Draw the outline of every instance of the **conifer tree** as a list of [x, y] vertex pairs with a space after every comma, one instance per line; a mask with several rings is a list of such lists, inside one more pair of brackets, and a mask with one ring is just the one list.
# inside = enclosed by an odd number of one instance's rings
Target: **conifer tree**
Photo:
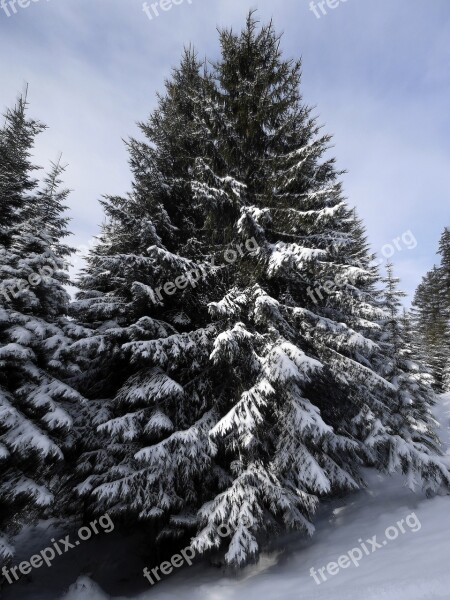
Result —
[[[272, 24], [259, 28], [252, 13], [243, 32], [221, 31], [221, 58], [211, 70], [203, 69], [188, 55], [171, 80], [156, 112], [143, 128], [146, 143], [130, 142], [134, 192], [126, 199], [108, 199], [105, 206], [109, 219], [98, 248], [90, 255], [75, 312], [93, 331], [74, 346], [102, 373], [92, 401], [107, 413], [98, 427], [103, 447], [85, 455], [79, 467], [88, 476], [79, 489], [91, 500], [93, 508], [156, 523], [163, 537], [192, 534], [194, 547], [202, 553], [222, 546], [219, 525], [226, 522], [233, 533], [225, 548], [227, 564], [242, 565], [256, 557], [268, 534], [287, 528], [313, 533], [312, 517], [321, 497], [359, 488], [362, 480], [359, 467], [368, 462], [383, 470], [405, 472], [412, 487], [418, 481], [432, 491], [450, 480], [448, 473], [431, 449], [421, 452], [407, 412], [391, 415], [401, 394], [383, 371], [393, 349], [382, 337], [386, 311], [362, 224], [345, 202], [334, 160], [325, 158], [331, 138], [323, 133], [299, 94], [300, 63], [284, 60]], [[196, 271], [202, 273], [195, 283], [159, 297], [161, 283]]]
[[446, 325], [443, 339], [444, 353], [444, 360], [442, 380], [443, 390], [449, 392], [450, 390], [450, 229], [446, 226], [441, 238], [439, 248], [439, 253], [441, 257], [440, 274], [441, 272], [441, 288], [444, 299], [444, 303], [446, 307]]
[[425, 357], [434, 379], [434, 387], [437, 392], [442, 392], [448, 389], [448, 375], [450, 347], [450, 230], [446, 227], [440, 240], [439, 251], [441, 258], [441, 264], [435, 267], [424, 277], [415, 294], [412, 311], [415, 331], [417, 335], [418, 352]]
[[441, 255], [441, 262], [440, 266], [441, 272], [442, 286], [444, 291], [444, 295], [447, 300], [447, 304], [450, 305], [450, 228], [446, 227], [442, 235], [440, 240], [438, 253]]
[[[401, 318], [401, 299], [407, 295], [398, 289], [399, 279], [394, 277], [392, 263], [387, 263], [387, 276], [381, 281], [385, 284], [384, 295], [384, 307], [386, 311], [386, 317], [382, 324], [382, 335], [379, 342], [384, 351], [385, 358], [380, 365], [380, 374], [393, 386], [389, 394], [390, 400], [388, 404], [389, 418], [386, 422], [392, 437], [386, 436], [387, 444], [383, 449], [389, 457], [385, 460], [389, 470], [394, 470], [400, 453], [392, 449], [392, 444], [406, 447], [405, 440], [409, 446], [407, 451], [409, 461], [407, 474], [413, 485], [423, 484], [421, 477], [434, 479], [436, 466], [431, 462], [428, 470], [421, 475], [421, 469], [415, 467], [428, 457], [432, 457], [440, 454], [440, 443], [435, 431], [436, 423], [432, 417], [430, 408], [435, 404], [435, 398], [431, 385], [432, 379], [422, 364], [414, 360], [414, 354], [411, 344], [411, 330], [409, 320], [405, 312]], [[385, 434], [386, 425], [382, 429], [376, 424], [376, 435]], [[374, 432], [370, 431], [368, 436], [373, 436]]]
[[[64, 317], [67, 313], [69, 298], [64, 286], [68, 281], [65, 259], [72, 251], [60, 241], [68, 234], [66, 228], [67, 220], [62, 214], [67, 193], [58, 189], [62, 167], [56, 163], [39, 190], [37, 181], [32, 176], [34, 169], [30, 156], [36, 135], [44, 128], [26, 116], [27, 102], [22, 96], [14, 108], [6, 113], [5, 123], [0, 132], [0, 169], [2, 216], [0, 267], [1, 290], [0, 307], [0, 499], [1, 529], [9, 528], [12, 532], [25, 520], [29, 520], [36, 509], [51, 505], [63, 461], [65, 452], [73, 442], [71, 434], [73, 419], [81, 398], [78, 393], [63, 381], [74, 368], [64, 354], [68, 339], [64, 331]], [[4, 535], [0, 542], [0, 555], [6, 558], [12, 554], [13, 548]]]

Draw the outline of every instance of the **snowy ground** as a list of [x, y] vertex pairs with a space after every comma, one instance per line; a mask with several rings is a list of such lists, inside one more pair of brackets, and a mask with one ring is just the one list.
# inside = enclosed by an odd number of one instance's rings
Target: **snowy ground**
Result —
[[[177, 598], [188, 600], [309, 600], [428, 600], [450, 599], [450, 495], [430, 499], [410, 493], [400, 478], [390, 478], [370, 473], [368, 490], [324, 507], [317, 520], [317, 531], [312, 540], [306, 541], [292, 535], [280, 544], [283, 549], [263, 556], [258, 565], [248, 568], [237, 578], [224, 575], [218, 569], [198, 565], [179, 570], [154, 587], [132, 596], [133, 600], [171, 600]], [[332, 576], [324, 571], [327, 581], [317, 585], [309, 572], [312, 566], [316, 571], [357, 547], [361, 548], [361, 543], [377, 534], [377, 544], [384, 541], [386, 527], [397, 526], [398, 538], [388, 541], [374, 552], [363, 556], [358, 567], [351, 565]], [[80, 578], [60, 600], [108, 600], [112, 599], [86, 578]], [[442, 397], [435, 415], [441, 424], [441, 436], [446, 448], [450, 467], [450, 394]], [[6, 590], [3, 599], [52, 600], [49, 594], [26, 594], [26, 587]], [[416, 516], [403, 523], [404, 534], [396, 524], [413, 512]], [[56, 577], [55, 568], [48, 570], [48, 577]], [[124, 600], [124, 596], [114, 595], [113, 600]], [[371, 545], [366, 542], [366, 547], [371, 551]]]

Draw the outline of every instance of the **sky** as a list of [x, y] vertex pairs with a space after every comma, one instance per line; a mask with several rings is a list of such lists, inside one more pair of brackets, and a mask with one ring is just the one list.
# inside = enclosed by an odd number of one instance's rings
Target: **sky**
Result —
[[140, 135], [136, 122], [145, 120], [156, 105], [156, 99], [173, 67], [178, 65], [184, 45], [194, 44], [200, 57], [218, 58], [218, 27], [242, 28], [248, 9], [256, 9], [262, 23], [272, 18], [276, 29], [283, 34], [282, 47], [286, 58], [303, 58], [302, 94], [305, 102], [312, 106], [325, 131], [333, 135], [333, 151], [343, 175], [345, 196], [363, 218], [372, 250], [382, 258], [390, 257], [410, 299], [422, 276], [440, 259], [436, 254], [440, 234], [450, 221], [450, 0], [328, 0], [311, 8], [310, 0], [180, 0], [161, 0], [155, 11], [144, 12], [142, 0], [13, 0], [0, 0], [0, 106], [3, 111], [14, 104], [17, 95], [29, 86], [30, 115], [49, 125], [39, 138], [35, 150], [35, 162], [45, 168], [62, 153], [67, 167], [64, 183], [70, 188], [71, 244], [86, 251], [104, 220], [99, 200], [103, 195], [129, 192], [131, 179], [124, 139]]

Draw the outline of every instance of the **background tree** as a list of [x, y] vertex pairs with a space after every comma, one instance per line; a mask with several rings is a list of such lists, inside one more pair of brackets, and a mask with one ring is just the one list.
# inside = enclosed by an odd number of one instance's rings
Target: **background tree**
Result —
[[448, 384], [448, 373], [450, 358], [450, 230], [446, 227], [440, 240], [439, 251], [441, 255], [441, 264], [433, 268], [423, 279], [416, 291], [413, 303], [412, 312], [415, 331], [417, 337], [418, 353], [425, 357], [434, 379], [434, 387], [437, 392], [442, 392], [449, 389]]
[[[431, 414], [431, 408], [435, 403], [435, 396], [431, 387], [432, 379], [424, 366], [415, 360], [412, 345], [410, 322], [405, 312], [401, 317], [402, 299], [407, 295], [398, 289], [399, 279], [394, 277], [392, 262], [386, 265], [387, 275], [382, 281], [384, 285], [384, 307], [387, 313], [386, 318], [382, 323], [382, 335], [379, 342], [387, 358], [380, 366], [380, 373], [392, 386], [390, 393], [388, 431], [393, 435], [384, 448], [389, 454], [389, 459], [385, 461], [389, 471], [393, 471], [397, 466], [398, 457], [403, 460], [402, 452], [392, 450], [392, 444], [402, 447], [406, 439], [410, 444], [408, 451], [409, 463], [407, 473], [413, 487], [424, 484], [416, 465], [424, 460], [424, 455], [436, 455], [441, 452], [440, 443], [435, 431], [436, 423]], [[375, 422], [373, 427], [368, 436], [385, 435], [386, 426], [381, 429]], [[434, 477], [435, 465], [431, 464], [429, 473], [425, 472], [425, 478]]]
[[[72, 424], [81, 400], [79, 394], [63, 381], [75, 369], [63, 354], [69, 342], [64, 330], [69, 298], [64, 288], [68, 281], [66, 258], [72, 250], [60, 241], [67, 235], [67, 219], [62, 215], [67, 191], [59, 191], [61, 168], [59, 163], [53, 166], [40, 189], [32, 174], [35, 169], [30, 157], [35, 138], [44, 126], [26, 116], [27, 100], [21, 96], [14, 108], [6, 112], [4, 125], [0, 132], [0, 190], [2, 209], [0, 268], [1, 289], [0, 308], [0, 509], [2, 529], [14, 532], [21, 523], [32, 518], [36, 507], [51, 506], [63, 469], [64, 457], [73, 445]], [[0, 554], [8, 558], [14, 550], [3, 534], [0, 543]]]

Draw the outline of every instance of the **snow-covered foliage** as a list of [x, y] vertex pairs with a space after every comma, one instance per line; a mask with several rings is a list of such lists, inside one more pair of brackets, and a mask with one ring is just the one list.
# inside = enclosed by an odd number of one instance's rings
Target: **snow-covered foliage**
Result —
[[[64, 286], [68, 281], [65, 259], [72, 251], [60, 241], [65, 236], [67, 219], [61, 215], [67, 191], [59, 191], [60, 175], [63, 169], [59, 163], [54, 166], [39, 190], [32, 176], [33, 167], [29, 158], [34, 139], [43, 126], [26, 117], [26, 99], [20, 98], [15, 108], [7, 112], [4, 126], [0, 131], [0, 197], [2, 209], [0, 269], [1, 288], [0, 311], [0, 528], [14, 530], [30, 517], [34, 506], [39, 508], [51, 506], [54, 498], [53, 486], [61, 486], [51, 478], [61, 473], [66, 453], [74, 444], [73, 422], [83, 398], [64, 380], [77, 369], [64, 354], [70, 342], [65, 330], [68, 325], [64, 318], [68, 310], [69, 298]], [[0, 558], [12, 555], [12, 546], [0, 535]]]
[[[13, 551], [6, 531], [39, 514], [47, 514], [58, 491], [60, 516], [109, 513], [130, 531], [142, 524], [160, 541], [190, 542], [197, 553], [218, 552], [226, 564], [239, 567], [257, 559], [269, 538], [288, 530], [314, 533], [313, 516], [321, 500], [355, 490], [364, 484], [362, 466], [372, 466], [389, 473], [402, 472], [411, 488], [421, 486], [428, 492], [450, 484], [448, 467], [442, 459], [430, 412], [433, 397], [427, 371], [419, 362], [407, 318], [399, 318], [399, 293], [390, 269], [383, 294], [361, 222], [344, 199], [338, 171], [328, 153], [331, 143], [301, 99], [301, 63], [283, 59], [272, 24], [260, 28], [251, 13], [242, 32], [221, 31], [221, 59], [213, 65], [198, 62], [194, 50], [187, 50], [148, 121], [140, 125], [145, 140], [128, 141], [133, 182], [129, 195], [104, 197], [105, 223], [78, 282], [79, 292], [69, 309], [66, 262], [70, 249], [61, 242], [67, 234], [64, 204], [67, 192], [60, 189], [62, 166], [57, 162], [40, 187], [31, 176], [30, 148], [42, 125], [27, 119], [24, 100], [8, 113], [0, 137], [0, 225], [2, 296], [0, 300], [0, 531], [0, 554], [7, 559]], [[233, 534], [225, 540], [218, 530], [227, 524]], [[89, 594], [96, 593], [84, 579], [79, 584]]]
[[441, 237], [439, 248], [439, 253], [441, 257], [440, 265], [435, 267], [426, 274], [416, 291], [412, 311], [412, 318], [415, 337], [415, 354], [428, 365], [434, 380], [433, 384], [436, 391], [440, 392], [450, 390], [450, 229], [446, 227]]
[[[160, 533], [159, 539], [189, 537], [200, 553], [222, 546], [227, 564], [242, 565], [256, 557], [270, 534], [291, 528], [313, 533], [312, 517], [320, 499], [360, 487], [362, 465], [371, 464], [382, 470], [405, 472], [412, 487], [419, 482], [431, 490], [450, 480], [438, 457], [425, 380], [408, 362], [407, 349], [389, 337], [389, 304], [378, 290], [379, 277], [369, 252], [363, 227], [344, 199], [334, 161], [325, 157], [330, 144], [299, 95], [300, 63], [283, 60], [272, 24], [259, 29], [251, 14], [242, 33], [221, 31], [221, 59], [212, 67], [200, 64], [189, 49], [148, 121], [140, 125], [146, 141], [131, 140], [128, 145], [134, 179], [132, 192], [126, 198], [112, 197], [103, 200], [107, 221], [79, 283], [81, 289], [72, 313], [81, 326], [74, 349], [83, 367], [80, 389], [91, 398], [85, 421], [95, 424], [96, 433], [89, 433], [78, 467], [78, 491], [91, 511], [111, 511], [125, 520], [150, 522]], [[258, 241], [258, 251], [243, 252], [238, 261], [210, 270], [201, 281], [158, 299], [157, 289], [197, 266], [217, 259], [249, 238]], [[339, 273], [343, 284], [315, 298], [309, 293]], [[216, 528], [226, 521], [234, 533], [225, 545]]]

